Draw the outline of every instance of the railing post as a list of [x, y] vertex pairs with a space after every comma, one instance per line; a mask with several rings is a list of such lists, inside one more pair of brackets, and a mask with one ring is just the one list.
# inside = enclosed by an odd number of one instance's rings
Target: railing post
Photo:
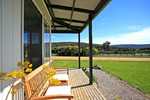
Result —
[[80, 69], [81, 68], [80, 61], [80, 33], [78, 33], [78, 68]]
[[93, 59], [92, 46], [93, 46], [92, 41], [92, 17], [90, 13], [89, 18], [89, 76], [90, 74], [89, 79], [89, 84], [92, 84], [93, 82]]
[[13, 85], [12, 86], [12, 91], [11, 92], [12, 96], [12, 100], [14, 100], [15, 94], [15, 90], [13, 89], [15, 89]]

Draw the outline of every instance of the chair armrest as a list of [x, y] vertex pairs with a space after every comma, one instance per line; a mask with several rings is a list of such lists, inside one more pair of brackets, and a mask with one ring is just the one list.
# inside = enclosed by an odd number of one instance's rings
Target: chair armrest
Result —
[[70, 100], [74, 97], [71, 95], [50, 95], [48, 96], [42, 96], [32, 97], [32, 99], [30, 100], [44, 100], [51, 99], [55, 99], [68, 98], [68, 100]]

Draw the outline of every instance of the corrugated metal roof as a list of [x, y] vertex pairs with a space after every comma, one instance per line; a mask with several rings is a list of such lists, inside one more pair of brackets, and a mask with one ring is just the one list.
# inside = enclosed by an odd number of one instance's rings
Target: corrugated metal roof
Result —
[[87, 16], [91, 15], [92, 16], [92, 20], [100, 11], [102, 11], [105, 6], [107, 5], [110, 0], [44, 0], [46, 4], [53, 21], [52, 32], [55, 33], [78, 33], [82, 32], [83, 29], [87, 26], [89, 21], [89, 17]]

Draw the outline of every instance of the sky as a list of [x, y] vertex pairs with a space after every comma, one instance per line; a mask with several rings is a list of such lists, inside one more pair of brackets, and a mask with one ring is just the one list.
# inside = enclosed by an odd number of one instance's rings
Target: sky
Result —
[[[110, 41], [112, 45], [113, 44], [150, 44], [150, 0], [112, 0], [103, 10], [93, 21], [92, 23], [93, 25], [93, 43], [100, 44], [104, 43], [106, 41]], [[78, 40], [78, 35], [76, 34], [69, 34], [71, 35], [66, 34], [60, 35], [62, 34], [53, 34], [51, 37], [52, 42], [77, 42]], [[81, 42], [85, 42], [88, 43], [88, 27], [84, 29], [84, 30], [81, 34]], [[47, 38], [44, 39], [47, 40]]]

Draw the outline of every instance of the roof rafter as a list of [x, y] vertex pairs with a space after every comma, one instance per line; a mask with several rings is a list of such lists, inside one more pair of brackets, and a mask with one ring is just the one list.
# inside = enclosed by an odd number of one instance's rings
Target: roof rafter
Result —
[[71, 19], [70, 24], [72, 23], [72, 19], [74, 11], [75, 5], [76, 0], [73, 0], [73, 4], [71, 14], [70, 19], [70, 21]]
[[[50, 9], [48, 9], [54, 23], [55, 22], [59, 24], [63, 25], [72, 30], [79, 32], [80, 30], [77, 28], [76, 28], [69, 24], [64, 22], [64, 21], [56, 19], [54, 14], [53, 11], [52, 7], [50, 5], [49, 8]], [[51, 5], [51, 2], [48, 0], [44, 0], [47, 6], [48, 6], [48, 4]], [[55, 27], [54, 26], [54, 28], [55, 28]]]
[[[54, 22], [53, 26], [54, 25], [52, 30], [54, 31], [52, 32], [61, 33], [77, 33], [82, 32], [85, 27], [89, 24], [89, 19], [82, 20], [78, 19], [72, 19], [73, 12], [75, 12], [87, 14], [91, 16], [91, 19], [94, 19], [97, 14], [103, 10], [103, 8], [112, 0], [100, 0], [100, 1], [96, 6], [94, 10], [88, 9], [86, 7], [84, 8], [79, 8], [75, 7], [75, 1], [77, 0], [72, 0], [73, 2], [73, 4], [68, 6], [62, 6], [62, 5], [58, 3], [59, 4], [51, 4], [51, 2], [50, 2], [51, 0], [44, 0], [51, 16], [52, 18], [53, 24]], [[56, 18], [54, 11], [54, 9], [59, 9], [57, 10], [61, 9], [59, 10], [69, 11], [71, 12], [71, 16], [70, 18], [66, 18], [63, 16], [61, 16], [61, 19], [58, 15]], [[66, 27], [66, 29], [64, 30], [60, 30], [56, 27]], [[72, 23], [74, 24], [75, 22], [75, 25], [71, 25]], [[77, 23], [80, 23], [78, 27], [78, 24]], [[82, 14], [81, 16], [83, 16]], [[56, 23], [58, 24], [55, 24]], [[76, 25], [77, 24], [77, 27]]]
[[50, 31], [54, 34], [54, 33], [58, 34], [59, 33], [68, 33], [71, 34], [69, 33], [76, 34], [77, 34], [77, 32], [72, 30], [54, 30]]
[[65, 25], [64, 26], [73, 30], [77, 32], [81, 31], [80, 30], [79, 28], [73, 27], [73, 26], [69, 24], [64, 22], [64, 21], [56, 19], [53, 20], [53, 21], [61, 25]]
[[[65, 6], [57, 5], [52, 4], [54, 5], [50, 5], [48, 6], [54, 8], [59, 9], [68, 10], [72, 10], [72, 7]], [[90, 13], [95, 11], [92, 10], [85, 9], [79, 8], [75, 8], [74, 6], [74, 11], [85, 13]]]
[[[53, 18], [51, 19], [55, 18], [55, 16], [53, 10], [54, 9], [50, 9], [48, 8], [50, 16]], [[49, 0], [44, 0], [44, 1], [46, 5], [47, 7], [49, 3], [50, 4], [51, 4]], [[52, 22], [52, 26], [56, 26], [54, 24], [54, 22]], [[55, 28], [56, 27], [54, 27], [54, 28]]]
[[66, 18], [62, 18], [56, 17], [56, 19], [67, 21], [70, 21], [78, 23], [85, 23], [87, 21], [76, 20], [72, 19], [72, 20]]
[[[61, 25], [55, 25], [56, 29], [58, 27], [65, 27], [67, 26]], [[72, 27], [78, 28], [82, 28], [82, 26], [76, 26], [72, 25]]]

